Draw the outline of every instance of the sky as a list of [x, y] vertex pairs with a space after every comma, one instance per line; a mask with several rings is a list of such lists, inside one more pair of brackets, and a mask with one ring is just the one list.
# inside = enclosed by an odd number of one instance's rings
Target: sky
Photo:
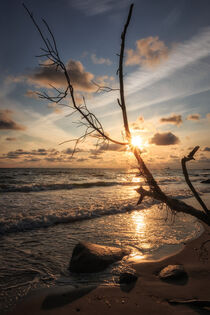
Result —
[[[88, 108], [100, 121], [105, 132], [115, 140], [124, 141], [124, 133], [121, 110], [117, 102], [119, 96], [117, 71], [118, 67], [120, 47], [120, 37], [128, 14], [130, 3], [134, 3], [133, 13], [127, 34], [124, 61], [124, 80], [127, 111], [132, 136], [137, 138], [145, 161], [152, 168], [172, 167], [179, 168], [181, 158], [189, 153], [197, 144], [201, 147], [196, 156], [196, 160], [190, 163], [193, 168], [209, 168], [210, 156], [210, 23], [209, 15], [210, 0], [140, 0], [136, 1], [124, 0], [25, 0], [25, 4], [33, 14], [43, 32], [47, 34], [42, 18], [47, 21], [55, 37], [60, 56], [70, 74], [78, 105], [83, 104], [83, 97]], [[79, 124], [80, 116], [76, 113], [71, 115], [71, 101], [68, 96], [60, 105], [39, 98], [37, 93], [44, 92], [51, 96], [55, 95], [51, 84], [58, 89], [65, 89], [66, 83], [63, 73], [50, 65], [46, 57], [41, 57], [43, 45], [40, 35], [22, 5], [22, 0], [1, 0], [0, 5], [0, 34], [2, 41], [0, 56], [0, 167], [135, 167], [135, 162], [128, 148], [115, 144], [97, 143], [97, 137], [87, 137], [84, 142], [79, 143], [73, 158], [74, 140], [83, 135], [85, 128]], [[113, 91], [107, 92], [97, 91], [97, 85], [111, 87]]]

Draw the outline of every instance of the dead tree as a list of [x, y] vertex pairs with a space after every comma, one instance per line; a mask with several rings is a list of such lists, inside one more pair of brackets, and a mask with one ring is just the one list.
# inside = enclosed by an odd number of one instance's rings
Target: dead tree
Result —
[[[85, 140], [87, 136], [93, 136], [97, 138], [97, 143], [104, 142], [112, 142], [124, 146], [128, 146], [133, 153], [137, 161], [139, 169], [148, 186], [148, 191], [141, 186], [137, 190], [140, 196], [138, 202], [138, 204], [142, 202], [145, 197], [151, 197], [166, 204], [172, 211], [181, 212], [192, 215], [210, 227], [210, 216], [209, 211], [192, 185], [189, 179], [186, 166], [187, 161], [194, 159], [194, 155], [199, 147], [195, 147], [190, 154], [182, 159], [182, 164], [184, 176], [186, 181], [196, 198], [202, 206], [204, 211], [201, 211], [183, 202], [165, 194], [161, 189], [143, 160], [140, 149], [132, 145], [132, 136], [129, 127], [126, 105], [124, 91], [124, 82], [123, 67], [125, 44], [127, 30], [131, 19], [133, 8], [133, 4], [130, 5], [128, 16], [121, 35], [121, 44], [119, 58], [119, 64], [117, 73], [119, 78], [119, 92], [120, 96], [117, 100], [118, 106], [121, 108], [126, 141], [124, 142], [119, 141], [112, 138], [105, 131], [100, 121], [88, 108], [84, 96], [83, 99], [83, 104], [78, 104], [75, 97], [74, 90], [71, 79], [71, 69], [69, 72], [60, 58], [56, 42], [53, 34], [49, 26], [45, 20], [42, 20], [48, 32], [49, 38], [45, 36], [33, 16], [33, 15], [24, 4], [22, 4], [32, 20], [40, 35], [44, 44], [44, 48], [41, 48], [42, 54], [37, 57], [42, 57], [47, 58], [50, 62], [41, 66], [54, 67], [56, 71], [62, 71], [66, 81], [66, 87], [64, 90], [60, 90], [53, 86], [51, 86], [55, 92], [55, 96], [51, 96], [44, 92], [38, 94], [41, 99], [45, 99], [51, 102], [67, 106], [73, 111], [69, 114], [80, 113], [79, 127], [80, 126], [86, 127], [84, 133], [76, 139], [70, 140], [75, 142], [73, 153], [74, 154], [77, 146], [80, 142]], [[109, 92], [113, 89], [107, 87], [101, 87], [96, 83], [98, 90]], [[71, 99], [71, 104], [64, 104], [60, 103], [69, 95]]]

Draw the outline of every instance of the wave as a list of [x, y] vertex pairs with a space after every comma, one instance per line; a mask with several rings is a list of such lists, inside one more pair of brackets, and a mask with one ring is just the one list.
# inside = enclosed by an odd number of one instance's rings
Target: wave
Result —
[[36, 229], [45, 228], [59, 224], [71, 223], [98, 218], [104, 216], [117, 214], [129, 212], [137, 209], [139, 210], [145, 208], [146, 203], [149, 208], [152, 204], [152, 202], [147, 202], [138, 207], [134, 204], [129, 204], [120, 208], [115, 208], [100, 210], [102, 209], [96, 209], [92, 212], [88, 212], [82, 213], [82, 212], [75, 214], [68, 214], [65, 210], [65, 212], [59, 214], [55, 213], [41, 216], [37, 217], [31, 217], [20, 219], [16, 221], [0, 221], [0, 235], [5, 235], [11, 233], [24, 232], [31, 231]]
[[132, 182], [114, 182], [116, 181], [111, 182], [97, 181], [98, 182], [81, 183], [61, 184], [51, 184], [29, 185], [16, 186], [8, 185], [4, 184], [0, 185], [0, 192], [37, 192], [41, 191], [58, 190], [63, 190], [80, 189], [96, 187], [106, 187], [119, 185], [128, 186], [137, 186], [138, 183]]

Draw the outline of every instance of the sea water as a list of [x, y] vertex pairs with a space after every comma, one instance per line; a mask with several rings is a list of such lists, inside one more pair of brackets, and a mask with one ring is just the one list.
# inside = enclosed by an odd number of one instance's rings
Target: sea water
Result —
[[[145, 185], [143, 178], [139, 177], [138, 170], [124, 169], [67, 169], [63, 168], [27, 169], [17, 169], [0, 169], [0, 295], [1, 313], [12, 307], [19, 298], [27, 294], [31, 289], [48, 286], [69, 284], [76, 286], [86, 283], [99, 285], [114, 284], [123, 268], [128, 268], [125, 260], [112, 266], [105, 271], [94, 275], [71, 275], [68, 269], [69, 263], [73, 248], [79, 241], [88, 241], [100, 244], [131, 248], [131, 255], [149, 259], [157, 259], [177, 251], [184, 242], [198, 236], [202, 230], [201, 224], [193, 217], [183, 214], [173, 213], [164, 206], [150, 199], [146, 199], [137, 207], [138, 195], [135, 189], [141, 185]], [[166, 169], [162, 170], [154, 170], [153, 174], [163, 190], [170, 195], [180, 199], [192, 196], [180, 170]], [[202, 184], [201, 181], [210, 178], [210, 170], [190, 170], [190, 178], [201, 195], [210, 192], [209, 185]]]

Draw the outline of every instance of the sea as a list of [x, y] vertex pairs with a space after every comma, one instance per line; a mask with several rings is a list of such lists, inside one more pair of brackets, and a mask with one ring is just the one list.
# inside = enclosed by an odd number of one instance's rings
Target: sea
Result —
[[[86, 241], [104, 245], [129, 248], [131, 252], [130, 257], [138, 257], [138, 259], [159, 259], [176, 252], [181, 249], [186, 241], [198, 237], [203, 231], [202, 225], [194, 218], [188, 215], [172, 212], [165, 206], [152, 199], [145, 199], [141, 204], [137, 206], [138, 197], [137, 188], [141, 185], [147, 189], [144, 180], [136, 169], [53, 168], [5, 168], [0, 170], [0, 313], [5, 314], [21, 299], [31, 291], [45, 287], [69, 285], [75, 287], [91, 284], [98, 285], [117, 285], [120, 273], [130, 268], [127, 258], [113, 265], [103, 272], [92, 274], [71, 274], [68, 268], [74, 246], [80, 241]], [[167, 168], [152, 171], [155, 178], [165, 193], [188, 202], [192, 194], [185, 182], [181, 170]], [[192, 182], [201, 196], [210, 193], [210, 185], [201, 182], [210, 178], [210, 169], [190, 169], [189, 174]]]

